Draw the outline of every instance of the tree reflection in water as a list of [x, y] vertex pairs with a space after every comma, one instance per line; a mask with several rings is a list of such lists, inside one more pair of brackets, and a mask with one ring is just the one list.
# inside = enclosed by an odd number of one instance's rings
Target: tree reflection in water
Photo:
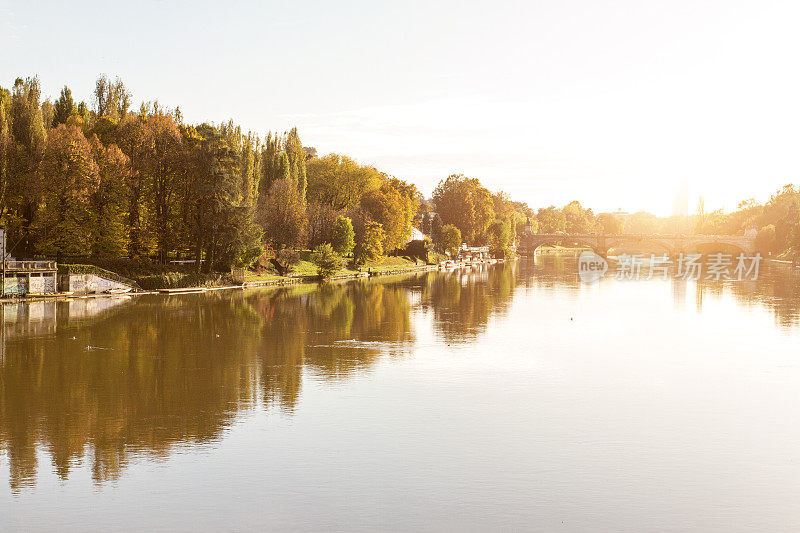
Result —
[[57, 475], [65, 480], [73, 468], [88, 460], [95, 483], [116, 479], [130, 461], [138, 457], [163, 460], [176, 446], [214, 443], [235, 420], [262, 405], [291, 415], [300, 397], [304, 372], [323, 380], [340, 380], [369, 369], [381, 355], [407, 355], [414, 340], [411, 309], [422, 304], [434, 308], [435, 324], [446, 337], [474, 335], [482, 329], [493, 309], [500, 309], [513, 289], [513, 268], [491, 276], [486, 272], [454, 276], [430, 274], [316, 286], [305, 285], [271, 290], [219, 291], [204, 294], [48, 302], [5, 306], [3, 313], [3, 357], [0, 363], [0, 443], [8, 458], [12, 491], [34, 483], [37, 472], [37, 450], [46, 450]]

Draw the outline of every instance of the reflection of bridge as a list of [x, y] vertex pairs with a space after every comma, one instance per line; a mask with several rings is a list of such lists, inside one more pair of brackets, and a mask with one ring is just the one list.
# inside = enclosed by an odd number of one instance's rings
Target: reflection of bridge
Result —
[[647, 249], [660, 248], [665, 253], [672, 255], [683, 253], [694, 253], [728, 251], [734, 253], [754, 254], [756, 250], [755, 245], [755, 236], [679, 235], [655, 234], [567, 234], [561, 233], [537, 234], [525, 232], [521, 237], [518, 252], [522, 255], [533, 255], [538, 247], [545, 245], [582, 246], [590, 248], [605, 258], [611, 249], [633, 250], [647, 247]]

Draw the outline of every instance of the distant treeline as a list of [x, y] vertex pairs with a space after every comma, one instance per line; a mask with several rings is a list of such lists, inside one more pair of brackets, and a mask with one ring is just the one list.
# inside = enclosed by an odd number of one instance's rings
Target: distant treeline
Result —
[[560, 208], [553, 206], [539, 209], [532, 221], [532, 231], [539, 233], [593, 233], [678, 234], [741, 235], [748, 231], [756, 231], [757, 245], [762, 254], [776, 254], [800, 252], [800, 190], [792, 185], [786, 185], [762, 205], [751, 199], [741, 202], [736, 211], [729, 213], [718, 210], [707, 212], [701, 200], [696, 213], [688, 216], [679, 215], [661, 217], [645, 212], [637, 212], [632, 214], [606, 213], [595, 215], [592, 210], [583, 208], [579, 202], [572, 202]]
[[443, 249], [457, 247], [462, 239], [472, 244], [490, 243], [505, 250], [532, 211], [501, 193], [491, 193], [476, 180], [454, 175], [441, 182], [433, 198], [435, 205], [426, 201], [414, 185], [336, 153], [317, 158], [316, 149], [303, 147], [296, 129], [282, 133], [268, 133], [264, 139], [231, 122], [219, 124], [186, 124], [179, 108], [167, 109], [155, 102], [144, 103], [137, 109], [131, 108], [132, 96], [120, 79], [113, 80], [101, 75], [89, 102], [76, 102], [67, 86], [54, 102], [42, 98], [38, 77], [16, 79], [11, 90], [0, 88], [0, 222], [8, 231], [8, 251], [16, 257], [58, 257], [73, 256], [152, 258], [164, 262], [173, 257], [204, 259], [208, 269], [247, 265], [260, 256], [267, 245], [275, 249], [296, 249], [331, 242], [337, 219], [347, 217], [354, 231], [355, 253], [372, 257], [403, 247], [414, 225], [423, 226], [423, 216], [435, 221], [436, 233], [451, 239], [438, 245]]

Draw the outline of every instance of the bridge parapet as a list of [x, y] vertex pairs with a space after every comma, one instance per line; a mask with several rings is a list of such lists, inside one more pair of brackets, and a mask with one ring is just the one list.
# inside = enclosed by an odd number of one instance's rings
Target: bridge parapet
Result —
[[711, 235], [634, 234], [568, 234], [564, 233], [534, 234], [528, 233], [521, 236], [519, 253], [531, 255], [541, 246], [551, 244], [565, 244], [585, 246], [591, 248], [599, 254], [605, 256], [612, 248], [635, 248], [644, 244], [656, 245], [662, 248], [671, 255], [682, 253], [695, 253], [704, 247], [723, 246], [737, 249], [746, 254], [755, 254], [755, 236]]

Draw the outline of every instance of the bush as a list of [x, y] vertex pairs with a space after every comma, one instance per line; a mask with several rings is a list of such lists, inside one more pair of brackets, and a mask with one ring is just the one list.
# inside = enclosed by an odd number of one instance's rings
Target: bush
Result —
[[316, 265], [319, 276], [324, 279], [329, 277], [340, 270], [342, 267], [342, 259], [334, 250], [330, 244], [323, 244], [316, 247], [312, 255], [311, 261]]
[[419, 259], [425, 263], [429, 263], [429, 255], [432, 245], [430, 239], [426, 237], [425, 239], [415, 240], [409, 242], [405, 247], [402, 254], [405, 255], [415, 262]]

